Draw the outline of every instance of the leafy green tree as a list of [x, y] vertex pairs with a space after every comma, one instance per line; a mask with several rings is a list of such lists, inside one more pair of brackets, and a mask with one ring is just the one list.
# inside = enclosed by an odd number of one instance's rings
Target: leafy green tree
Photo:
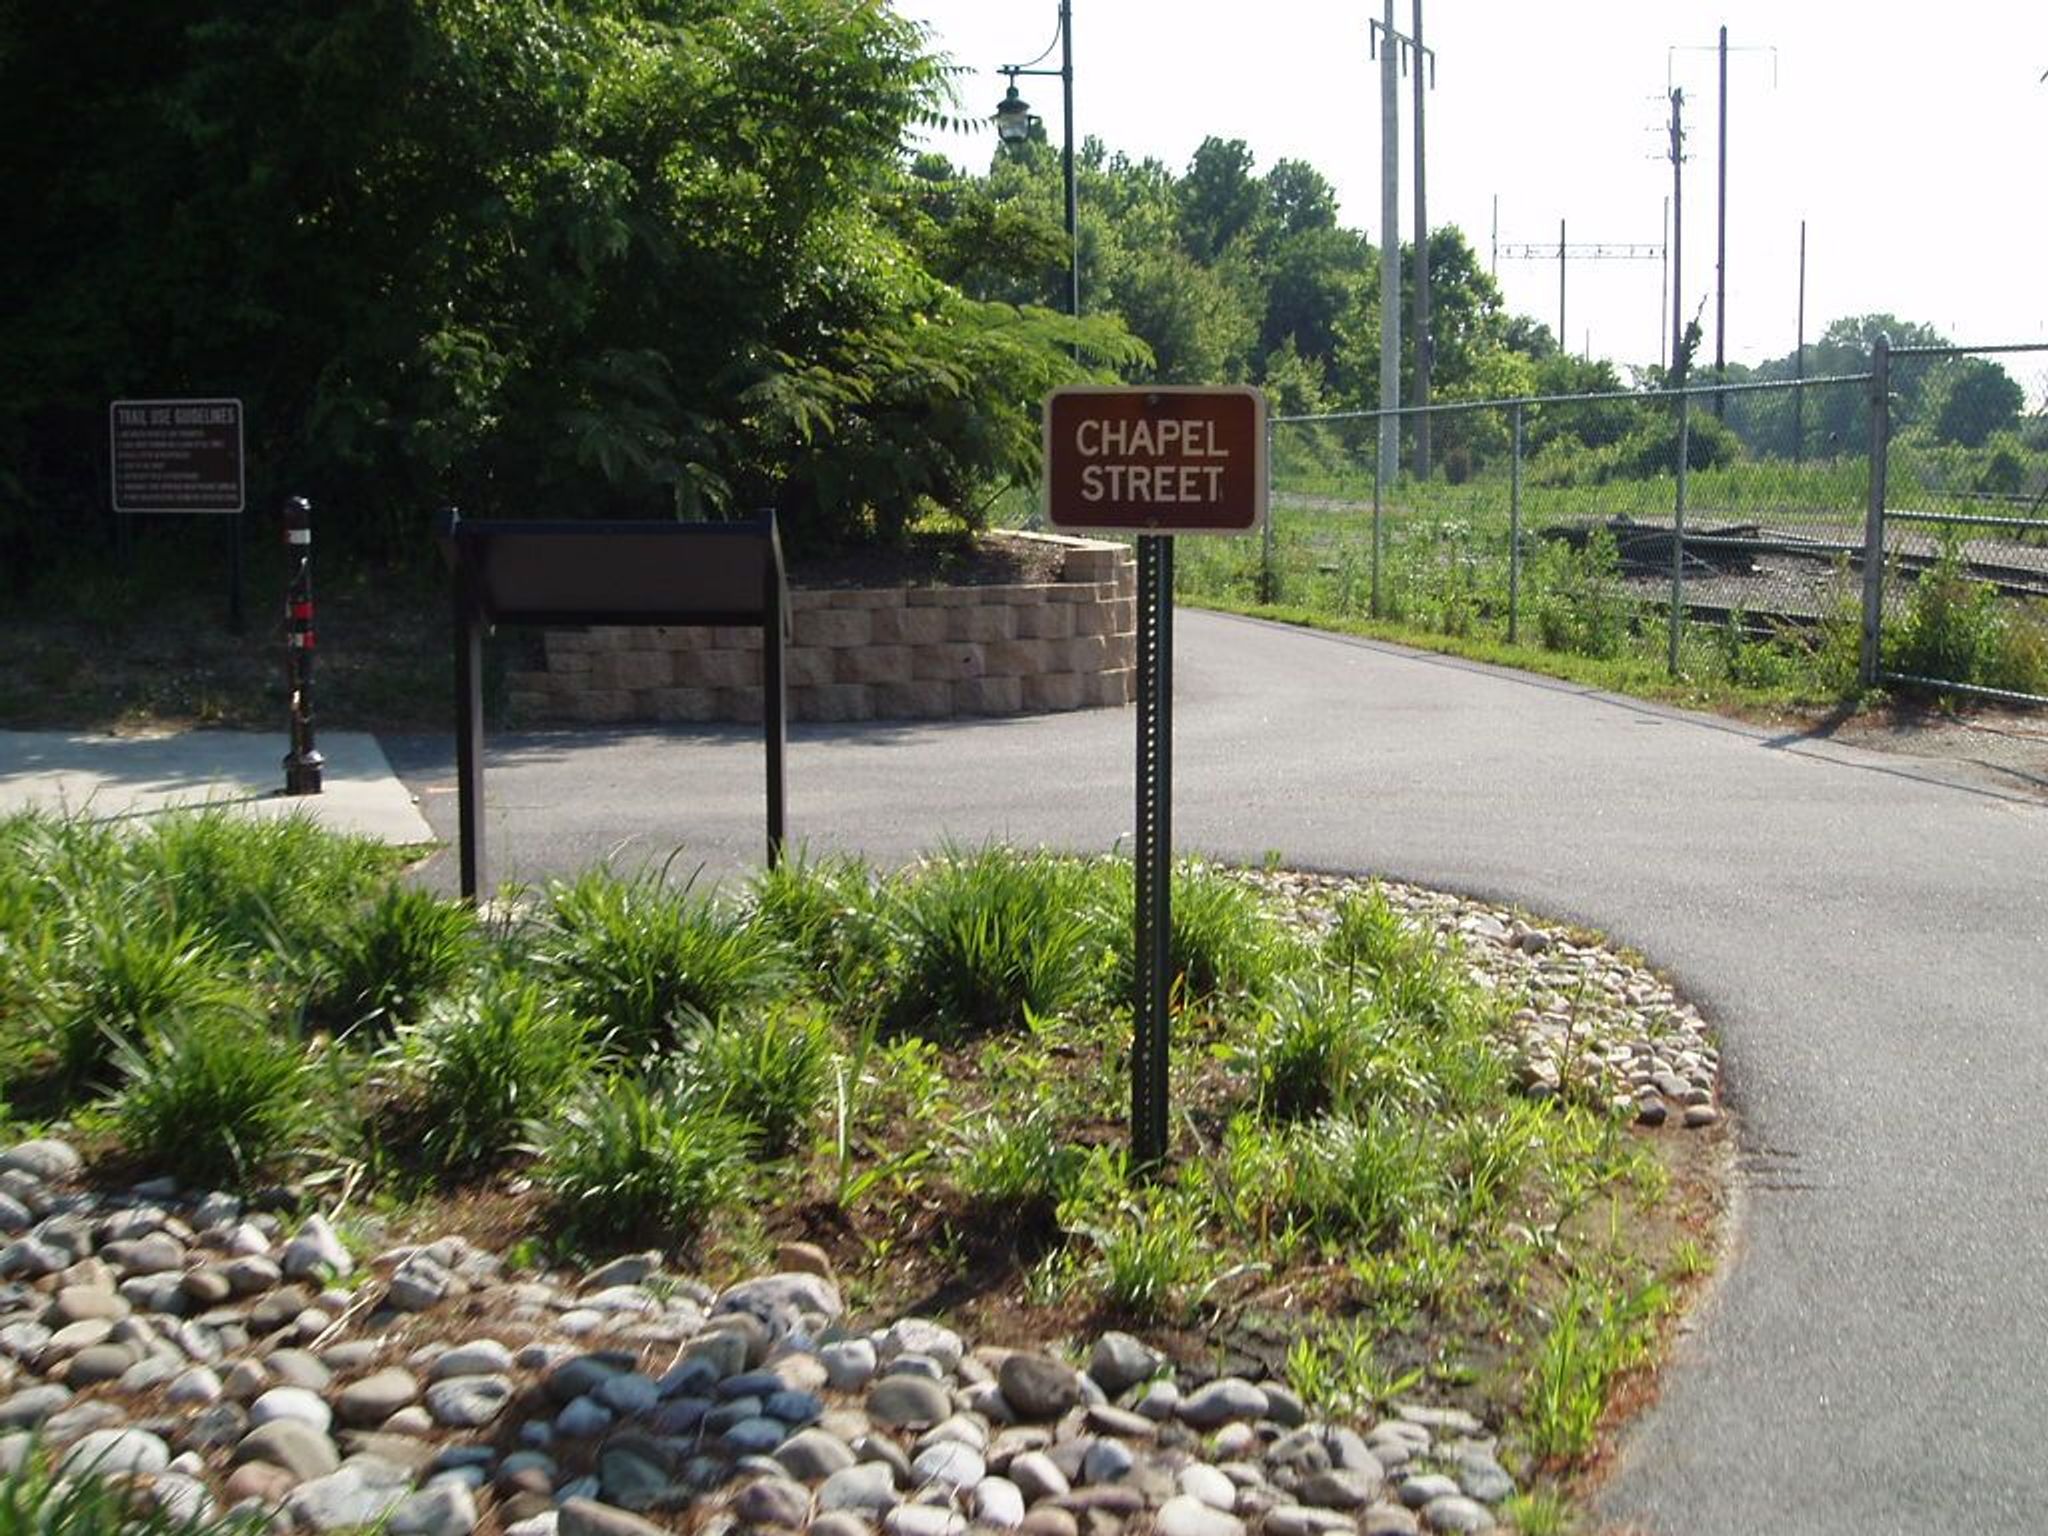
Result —
[[1982, 358], [1965, 357], [1955, 360], [1939, 384], [1933, 424], [1939, 439], [1972, 448], [1982, 447], [1993, 434], [2015, 426], [2026, 400], [2021, 386], [1998, 365]]
[[1214, 263], [1234, 241], [1254, 234], [1266, 208], [1266, 189], [1253, 174], [1253, 155], [1243, 140], [1221, 140], [1211, 136], [1198, 147], [1178, 188], [1182, 242], [1191, 256], [1203, 263]]
[[1141, 357], [1113, 321], [1089, 324], [969, 298], [926, 272], [893, 209], [906, 199], [903, 138], [945, 103], [945, 67], [881, 0], [390, 0], [279, 0], [258, 13], [236, 0], [145, 8], [85, 0], [61, 6], [11, 5], [0, 24], [0, 135], [19, 237], [1, 244], [0, 454], [39, 501], [88, 508], [106, 399], [122, 394], [235, 393], [247, 401], [257, 499], [301, 488], [393, 546], [413, 547], [426, 509], [452, 499], [473, 510], [671, 514], [777, 505], [799, 539], [886, 535], [926, 504], [1026, 467], [1029, 414], [1047, 378], [1076, 375], [1065, 348], [1112, 366]]

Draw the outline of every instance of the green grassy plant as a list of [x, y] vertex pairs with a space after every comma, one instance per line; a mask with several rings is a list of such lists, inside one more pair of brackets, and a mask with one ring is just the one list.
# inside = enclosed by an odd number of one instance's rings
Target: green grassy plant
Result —
[[677, 1061], [678, 1080], [690, 1103], [724, 1115], [744, 1128], [754, 1151], [772, 1157], [788, 1152], [820, 1110], [831, 1080], [835, 1039], [829, 1024], [813, 1007], [787, 1004], [744, 1017], [730, 1017], [701, 1031], [682, 1046]]
[[1099, 957], [1086, 907], [1087, 879], [1068, 861], [991, 846], [972, 853], [953, 850], [895, 884], [884, 911], [893, 931], [896, 959], [884, 1015], [893, 1029], [948, 1042], [969, 1035], [1022, 1028], [1033, 1017], [1050, 1018], [1096, 992]]
[[1285, 1198], [1291, 1216], [1318, 1238], [1375, 1245], [1393, 1243], [1408, 1220], [1420, 1218], [1427, 1204], [1441, 1195], [1444, 1177], [1439, 1146], [1425, 1125], [1382, 1114], [1360, 1120], [1327, 1118], [1297, 1129], [1289, 1138], [1293, 1169]]
[[60, 1077], [74, 1089], [96, 1083], [116, 1047], [137, 1044], [183, 1020], [226, 1011], [254, 1011], [254, 996], [215, 942], [189, 926], [171, 929], [123, 921], [117, 910], [94, 911], [83, 930], [74, 930], [62, 952], [56, 979], [45, 990], [42, 1010], [49, 1043], [54, 1049]]
[[0, 1476], [0, 1536], [232, 1536], [232, 1532], [251, 1536], [266, 1525], [261, 1517], [177, 1513], [154, 1504], [146, 1483], [96, 1473], [89, 1465], [66, 1466], [62, 1455], [45, 1446], [32, 1444], [10, 1471]]
[[1093, 1250], [1086, 1271], [1099, 1302], [1112, 1312], [1139, 1321], [1160, 1321], [1179, 1315], [1188, 1304], [1190, 1288], [1200, 1283], [1209, 1268], [1202, 1232], [1202, 1211], [1197, 1201], [1167, 1185], [1105, 1190], [1103, 1174], [1098, 1173], [1091, 1188], [1071, 1198], [1059, 1213], [1060, 1226], [1081, 1235]]
[[1647, 1360], [1656, 1335], [1656, 1324], [1670, 1303], [1663, 1285], [1653, 1283], [1618, 1294], [1575, 1284], [1558, 1302], [1553, 1322], [1539, 1352], [1527, 1396], [1527, 1430], [1531, 1451], [1538, 1459], [1566, 1464], [1583, 1457], [1593, 1448], [1615, 1378]]
[[1282, 1122], [1305, 1121], [1331, 1112], [1348, 1100], [1351, 1085], [1372, 1050], [1371, 1035], [1378, 1022], [1369, 1017], [1364, 996], [1342, 979], [1318, 972], [1293, 977], [1278, 987], [1263, 1014], [1249, 1054], [1261, 1116]]
[[845, 1006], [859, 1006], [879, 985], [886, 958], [886, 939], [877, 915], [877, 892], [870, 870], [850, 855], [814, 860], [800, 854], [761, 872], [752, 883], [753, 922], [765, 929], [794, 956], [798, 973], [826, 997]]
[[790, 979], [785, 953], [767, 928], [750, 924], [743, 914], [668, 886], [653, 874], [625, 880], [600, 870], [549, 890], [548, 932], [538, 942], [542, 965], [563, 987], [566, 1001], [609, 1033], [615, 1049], [632, 1059], [661, 1055], [704, 1020], [718, 1020], [740, 1006], [772, 994]]
[[[1253, 892], [1224, 872], [1198, 860], [1178, 861], [1170, 876], [1171, 931], [1168, 960], [1172, 993], [1186, 1006], [1203, 1005], [1228, 992], [1258, 993], [1270, 984], [1286, 957], [1287, 945], [1280, 930], [1265, 913]], [[1119, 1000], [1130, 997], [1133, 981], [1135, 888], [1126, 868], [1119, 864], [1099, 867], [1107, 895], [1098, 942], [1115, 957], [1114, 994]]]
[[335, 935], [320, 957], [322, 975], [308, 1010], [317, 1020], [345, 1030], [362, 1026], [390, 1030], [415, 1021], [438, 994], [453, 986], [478, 964], [484, 939], [473, 907], [416, 889], [390, 885]]
[[138, 887], [177, 923], [190, 925], [232, 952], [296, 951], [323, 943], [344, 923], [355, 903], [381, 886], [398, 868], [398, 855], [376, 842], [334, 834], [304, 815], [253, 821], [221, 810], [202, 810], [160, 818], [125, 848], [125, 862], [134, 872]]
[[153, 1168], [203, 1186], [219, 1186], [276, 1169], [288, 1154], [300, 1150], [299, 1139], [310, 1122], [309, 1062], [296, 1041], [280, 1038], [249, 1014], [226, 1010], [187, 1016], [154, 1029], [146, 1040], [119, 1045], [114, 1056], [123, 1080], [112, 1102], [114, 1125], [126, 1150]]
[[537, 1155], [535, 1175], [552, 1196], [566, 1228], [577, 1236], [609, 1244], [662, 1233], [694, 1234], [708, 1215], [732, 1200], [739, 1189], [746, 1130], [727, 1116], [690, 1104], [670, 1086], [620, 1075], [582, 1088], [559, 1112], [529, 1127], [530, 1144]]
[[1036, 1108], [1018, 1116], [1006, 1117], [990, 1112], [968, 1130], [954, 1164], [954, 1176], [963, 1192], [976, 1202], [1024, 1214], [1052, 1212], [1074, 1188], [1085, 1158], [1080, 1149], [1063, 1142], [1051, 1116]]
[[528, 1124], [580, 1090], [599, 1056], [588, 1021], [555, 1003], [548, 989], [534, 977], [493, 972], [473, 991], [441, 999], [399, 1037], [400, 1062], [406, 1074], [418, 1083], [422, 1149], [437, 1168], [453, 1172], [488, 1167], [522, 1147]]

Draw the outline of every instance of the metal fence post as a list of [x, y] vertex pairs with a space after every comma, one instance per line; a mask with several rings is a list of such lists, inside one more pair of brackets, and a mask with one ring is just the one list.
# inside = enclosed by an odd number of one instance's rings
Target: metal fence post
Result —
[[1874, 687], [1878, 681], [1881, 653], [1886, 482], [1889, 438], [1890, 350], [1888, 336], [1880, 334], [1873, 344], [1871, 366], [1869, 436], [1869, 479], [1864, 548], [1860, 674], [1863, 687]]
[[1387, 455], [1385, 449], [1386, 433], [1382, 428], [1379, 439], [1381, 445], [1376, 454], [1372, 512], [1370, 566], [1370, 616], [1375, 619], [1381, 618], [1382, 606], [1381, 565], [1382, 561], [1382, 512], [1386, 479]]
[[1266, 423], [1266, 457], [1267, 511], [1261, 531], [1260, 602], [1269, 605], [1275, 602], [1275, 533], [1272, 503], [1276, 438], [1276, 422], [1269, 416]]
[[1507, 640], [1510, 645], [1518, 643], [1521, 524], [1521, 493], [1524, 435], [1523, 405], [1518, 401], [1512, 407], [1512, 432], [1508, 619]]
[[1678, 445], [1674, 515], [1668, 651], [1668, 673], [1675, 678], [1680, 670], [1680, 650], [1683, 604], [1684, 533], [1689, 462], [1689, 393], [1681, 392], [1678, 398]]

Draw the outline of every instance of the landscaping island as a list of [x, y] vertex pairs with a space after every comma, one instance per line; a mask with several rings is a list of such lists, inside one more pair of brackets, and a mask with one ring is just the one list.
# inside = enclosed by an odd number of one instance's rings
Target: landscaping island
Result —
[[1571, 1486], [1597, 1466], [1609, 1414], [1653, 1363], [1662, 1329], [1711, 1258], [1721, 1184], [1716, 1053], [1697, 1014], [1643, 967], [1585, 935], [1482, 905], [1389, 884], [1188, 865], [1177, 871], [1172, 1162], [1157, 1178], [1126, 1167], [1128, 866], [994, 849], [949, 851], [892, 877], [847, 861], [788, 867], [718, 896], [599, 873], [527, 894], [493, 921], [396, 884], [388, 855], [293, 823], [251, 828], [215, 814], [165, 819], [137, 836], [26, 815], [0, 823], [0, 996], [13, 1120], [37, 1133], [0, 1156], [3, 1424], [24, 1497], [116, 1499], [37, 1483], [92, 1460], [177, 1517], [285, 1508], [292, 1529], [611, 1533], [751, 1527], [952, 1536], [970, 1523], [1055, 1536], [1155, 1527], [1182, 1536], [1559, 1528]]

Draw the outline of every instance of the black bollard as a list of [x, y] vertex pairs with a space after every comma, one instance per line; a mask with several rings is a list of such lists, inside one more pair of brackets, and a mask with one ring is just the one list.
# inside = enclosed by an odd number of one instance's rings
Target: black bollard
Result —
[[310, 505], [303, 497], [289, 498], [284, 509], [285, 543], [298, 551], [298, 561], [290, 580], [287, 597], [287, 683], [290, 713], [290, 752], [284, 757], [285, 794], [293, 796], [321, 794], [324, 758], [314, 745], [312, 694], [314, 650], [316, 642], [310, 558], [311, 550]]

